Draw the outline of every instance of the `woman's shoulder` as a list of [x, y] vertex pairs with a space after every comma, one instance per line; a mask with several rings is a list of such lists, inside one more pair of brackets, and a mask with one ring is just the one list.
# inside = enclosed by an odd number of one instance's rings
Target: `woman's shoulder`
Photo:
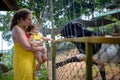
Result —
[[14, 25], [14, 28], [12, 30], [12, 35], [15, 36], [16, 35], [17, 36], [25, 33], [25, 31], [21, 29], [17, 24], [15, 27]]
[[14, 42], [18, 42], [16, 40], [16, 36], [19, 29], [20, 28], [16, 25], [15, 25], [12, 30], [12, 37]]
[[20, 29], [21, 28], [17, 25], [15, 25], [12, 30], [12, 32]]
[[14, 32], [25, 31], [17, 25], [15, 25], [12, 30], [12, 32]]

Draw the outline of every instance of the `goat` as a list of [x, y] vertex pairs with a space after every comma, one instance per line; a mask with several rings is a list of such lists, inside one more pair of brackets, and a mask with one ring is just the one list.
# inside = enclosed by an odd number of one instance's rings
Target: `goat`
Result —
[[[60, 31], [61, 36], [63, 36], [65, 38], [70, 38], [79, 37], [90, 36], [88, 37], [95, 35], [93, 36], [98, 36], [101, 34], [98, 34], [95, 32], [85, 29], [83, 29], [81, 24], [80, 23], [70, 22], [64, 26]], [[73, 57], [69, 58], [66, 60], [62, 62], [56, 63], [56, 68], [59, 68], [57, 67], [62, 66], [68, 63], [73, 62], [79, 62], [83, 59], [81, 58], [85, 58], [85, 43], [75, 42], [71, 42], [74, 43], [80, 53], [80, 54]], [[96, 63], [95, 64], [99, 69], [101, 76], [103, 80], [106, 80], [105, 70], [104, 65], [100, 65]], [[93, 51], [92, 52], [94, 56], [99, 50], [101, 46], [101, 44], [93, 44], [92, 47], [93, 47]]]

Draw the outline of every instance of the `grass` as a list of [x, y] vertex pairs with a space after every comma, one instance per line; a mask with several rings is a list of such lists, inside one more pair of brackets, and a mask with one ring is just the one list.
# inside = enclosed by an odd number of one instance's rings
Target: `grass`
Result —
[[0, 80], [13, 80], [13, 75], [14, 77], [13, 73], [13, 70], [10, 71], [4, 74], [0, 74]]
[[0, 80], [13, 80], [13, 74], [5, 76], [1, 75], [3, 76], [0, 76]]
[[[14, 80], [13, 77], [14, 77], [13, 72], [13, 70], [12, 70], [8, 72], [3, 74], [0, 73], [0, 80]], [[37, 80], [47, 80], [47, 71], [44, 65], [43, 64], [43, 68], [40, 72], [42, 75], [40, 79]]]
[[40, 72], [42, 75], [40, 79], [38, 80], [47, 80], [47, 68], [46, 70], [45, 65], [42, 65], [43, 67], [41, 71]]

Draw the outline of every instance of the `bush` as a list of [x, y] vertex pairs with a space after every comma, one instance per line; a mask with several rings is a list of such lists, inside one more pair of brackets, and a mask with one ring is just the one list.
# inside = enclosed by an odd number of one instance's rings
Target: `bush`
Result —
[[38, 80], [47, 80], [47, 70], [44, 64], [41, 66], [43, 66], [41, 71], [40, 72], [42, 75], [40, 79]]
[[13, 76], [13, 70], [10, 71], [4, 74], [0, 74], [0, 80], [15, 80], [13, 78], [14, 74]]

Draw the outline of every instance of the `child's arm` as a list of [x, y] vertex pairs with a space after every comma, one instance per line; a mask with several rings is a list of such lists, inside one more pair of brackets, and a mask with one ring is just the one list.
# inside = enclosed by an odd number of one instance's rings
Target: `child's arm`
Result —
[[48, 41], [54, 41], [54, 39], [48, 38], [43, 36], [42, 39]]

